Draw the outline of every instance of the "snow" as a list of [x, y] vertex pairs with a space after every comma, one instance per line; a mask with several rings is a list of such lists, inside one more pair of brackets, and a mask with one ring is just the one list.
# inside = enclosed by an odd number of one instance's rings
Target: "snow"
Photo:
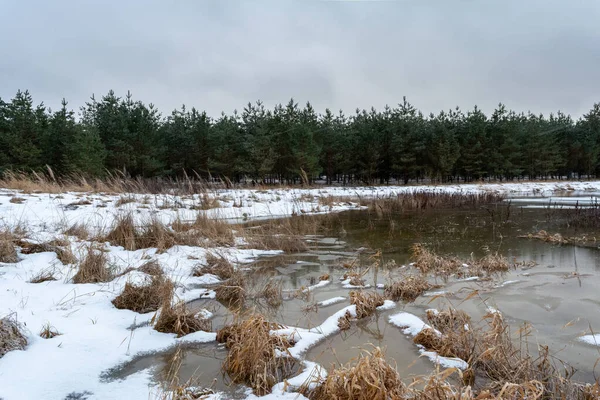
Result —
[[342, 302], [346, 300], [346, 299], [347, 298], [339, 296], [341, 297], [334, 297], [317, 303], [318, 306], [320, 307], [324, 307], [328, 306]]
[[600, 346], [600, 334], [592, 334], [588, 335], [581, 336], [577, 339], [585, 343], [596, 346]]
[[[424, 329], [428, 328], [433, 330], [437, 334], [441, 336], [442, 333], [428, 325], [419, 318], [413, 314], [405, 312], [400, 313], [389, 316], [389, 322], [394, 325], [402, 329], [403, 333], [414, 337], [415, 336]], [[433, 351], [428, 351], [422, 345], [417, 345], [420, 354], [428, 358], [434, 363], [446, 368], [458, 368], [464, 370], [468, 368], [468, 363], [461, 359], [449, 357], [444, 357]], [[427, 311], [438, 312], [434, 308]]]
[[331, 282], [330, 280], [321, 280], [316, 284], [303, 289], [303, 292], [310, 292], [315, 290], [316, 289], [329, 285]]
[[[19, 254], [20, 262], [0, 265], [0, 318], [13, 313], [26, 326], [29, 343], [25, 350], [8, 352], [0, 361], [0, 399], [62, 399], [73, 393], [91, 392], [88, 399], [147, 399], [153, 383], [149, 369], [130, 375], [127, 379], [107, 382], [100, 379], [103, 372], [132, 360], [136, 355], [166, 350], [182, 343], [204, 343], [215, 341], [215, 333], [197, 332], [180, 338], [153, 330], [149, 323], [155, 313], [140, 314], [127, 310], [118, 310], [111, 303], [127, 283], [142, 285], [149, 282], [150, 276], [134, 270], [108, 283], [92, 284], [72, 284], [71, 279], [75, 271], [72, 265], [63, 265], [53, 253]], [[545, 182], [547, 183], [449, 185], [437, 186], [324, 187], [309, 189], [282, 189], [256, 190], [234, 189], [211, 191], [208, 196], [219, 201], [218, 208], [197, 211], [194, 206], [200, 203], [202, 195], [189, 196], [133, 194], [81, 193], [23, 193], [0, 188], [0, 226], [11, 228], [22, 226], [28, 229], [27, 240], [38, 242], [64, 237], [63, 231], [76, 223], [85, 226], [93, 235], [106, 232], [118, 216], [131, 213], [137, 225], [155, 218], [167, 224], [176, 220], [193, 221], [199, 213], [233, 222], [284, 217], [297, 214], [321, 214], [362, 208], [354, 199], [385, 197], [419, 190], [455, 193], [504, 193], [511, 196], [552, 196], [555, 192], [590, 193], [600, 191], [600, 182]], [[154, 249], [128, 251], [120, 247], [104, 244], [109, 263], [118, 272], [139, 267], [150, 259], [155, 260], [163, 267], [166, 275], [176, 283], [175, 300], [191, 301], [202, 298], [214, 298], [215, 292], [202, 286], [221, 282], [215, 275], [191, 276], [193, 267], [206, 261], [207, 249], [200, 247], [176, 246], [160, 254]], [[303, 362], [305, 368], [301, 374], [287, 381], [287, 386], [279, 383], [265, 399], [303, 399], [301, 395], [289, 392], [310, 375], [324, 377], [325, 371], [316, 364], [302, 358], [308, 349], [339, 330], [337, 320], [347, 312], [354, 318], [357, 310], [351, 304], [334, 313], [319, 326], [311, 329], [288, 327], [272, 333], [288, 335], [297, 341], [289, 353]], [[282, 252], [232, 248], [213, 248], [240, 268], [262, 255], [276, 255]], [[427, 325], [415, 315], [402, 312], [389, 317], [389, 322], [402, 328], [405, 334], [415, 335]], [[562, 195], [555, 197], [526, 199], [542, 206], [550, 202], [573, 206], [573, 199]], [[29, 279], [43, 271], [52, 271], [57, 280], [38, 284], [29, 283]], [[71, 249], [78, 259], [82, 258], [89, 243], [72, 237]], [[51, 339], [43, 339], [37, 334], [47, 322], [62, 334]], [[444, 358], [421, 349], [423, 355], [442, 365], [460, 365], [460, 361]], [[343, 198], [330, 206], [319, 205], [319, 197]], [[579, 340], [592, 344], [598, 344], [599, 335], [585, 335]], [[329, 306], [346, 299], [340, 297], [321, 301], [320, 306]], [[15, 194], [24, 199], [23, 204], [11, 203], [7, 200]], [[331, 281], [322, 281], [306, 289], [310, 291], [328, 285]], [[395, 308], [395, 303], [386, 300], [380, 311]], [[237, 246], [248, 244], [243, 238], [235, 238]], [[133, 200], [121, 205], [116, 204], [121, 197]], [[205, 317], [210, 318], [210, 311], [200, 310]], [[356, 289], [347, 282], [345, 287]], [[523, 202], [515, 197], [512, 202]]]

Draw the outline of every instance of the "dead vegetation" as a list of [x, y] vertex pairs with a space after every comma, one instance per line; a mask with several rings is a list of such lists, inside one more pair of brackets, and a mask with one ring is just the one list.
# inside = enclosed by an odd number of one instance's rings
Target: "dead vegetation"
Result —
[[64, 235], [72, 236], [76, 237], [81, 240], [86, 240], [90, 237], [90, 233], [88, 229], [84, 224], [78, 223], [74, 223], [62, 233], [66, 234]]
[[540, 240], [544, 242], [561, 245], [563, 244], [582, 245], [591, 244], [595, 244], [598, 240], [595, 236], [581, 235], [582, 236], [566, 237], [563, 236], [559, 233], [551, 234], [544, 230], [540, 230], [540, 231], [526, 235], [519, 236], [519, 238], [535, 239]]
[[[126, 309], [140, 313], [145, 313], [158, 310], [161, 305], [166, 301], [171, 299], [170, 295], [173, 290], [173, 283], [169, 280], [164, 278], [163, 275], [152, 276], [149, 282], [142, 285], [137, 285], [127, 281], [122, 292], [112, 302], [117, 309]], [[164, 299], [166, 293], [169, 295], [168, 299]]]
[[278, 307], [282, 304], [283, 300], [283, 286], [281, 281], [272, 279], [267, 282], [263, 288], [259, 292], [258, 296], [266, 301], [267, 305], [271, 307]]
[[411, 192], [392, 194], [385, 196], [358, 200], [362, 206], [367, 206], [370, 211], [377, 213], [378, 217], [410, 211], [424, 211], [430, 209], [474, 209], [481, 206], [499, 202], [504, 199], [504, 195], [495, 192], [473, 193], [452, 193], [440, 191], [424, 190], [417, 189]]
[[358, 319], [364, 318], [369, 316], [375, 313], [377, 307], [384, 305], [384, 297], [379, 294], [375, 292], [355, 291], [351, 291], [349, 294], [351, 304], [356, 306], [356, 315]]
[[140, 227], [136, 227], [132, 214], [124, 214], [115, 218], [114, 226], [102, 240], [107, 241], [116, 246], [121, 246], [130, 251], [147, 248], [157, 248], [157, 252], [163, 252], [180, 242], [176, 234], [155, 217], [152, 218]]
[[180, 337], [198, 331], [205, 331], [210, 332], [212, 328], [211, 321], [203, 317], [198, 313], [191, 310], [187, 307], [185, 303], [180, 301], [173, 305], [170, 296], [163, 295], [163, 302], [158, 313], [158, 317], [153, 318], [154, 324], [154, 329], [160, 332], [167, 333], [173, 333]]
[[199, 265], [194, 268], [192, 274], [194, 276], [201, 276], [205, 274], [211, 274], [217, 276], [222, 280], [230, 279], [234, 274], [235, 270], [230, 261], [222, 255], [218, 255], [211, 253], [207, 253], [206, 258], [206, 265]]
[[0, 232], [0, 262], [5, 263], [16, 263], [19, 261], [15, 245], [17, 238], [13, 232], [9, 229], [5, 229]]
[[473, 259], [462, 261], [456, 257], [452, 256], [441, 256], [428, 249], [422, 243], [416, 243], [411, 248], [411, 257], [414, 262], [414, 266], [424, 274], [429, 274], [447, 279], [453, 275], [459, 278], [475, 276], [484, 277], [490, 277], [497, 274], [505, 273], [515, 266], [510, 264], [507, 258], [497, 253], [490, 253], [479, 259]]
[[42, 270], [31, 278], [28, 283], [32, 283], [36, 284], [51, 281], [56, 281], [57, 279], [54, 274], [54, 272], [53, 268], [47, 268], [43, 270]]
[[215, 218], [211, 218], [203, 213], [198, 213], [194, 221], [190, 222], [184, 222], [180, 220], [173, 222], [171, 226], [173, 231], [183, 235], [182, 244], [197, 245], [229, 246], [235, 243], [232, 229], [232, 225], [222, 220]]
[[246, 284], [245, 279], [241, 272], [236, 272], [226, 281], [215, 288], [216, 300], [228, 306], [237, 308], [242, 307], [245, 301], [247, 293], [245, 288]]
[[95, 283], [108, 282], [113, 279], [114, 275], [112, 270], [108, 264], [108, 259], [105, 253], [91, 245], [89, 245], [87, 249], [87, 254], [83, 260], [79, 263], [77, 272], [73, 277], [73, 283], [79, 284], [82, 283]]
[[429, 283], [423, 275], [405, 275], [399, 280], [394, 281], [385, 285], [384, 290], [384, 295], [394, 301], [403, 300], [409, 302], [413, 301], [418, 298], [421, 294], [435, 286]]
[[27, 345], [27, 339], [23, 331], [23, 327], [17, 320], [14, 314], [11, 314], [0, 319], [0, 360], [7, 352], [15, 350], [24, 350]]
[[291, 375], [297, 362], [291, 356], [279, 355], [279, 351], [285, 353], [292, 344], [288, 339], [282, 336], [271, 334], [271, 330], [283, 328], [278, 324], [269, 322], [261, 315], [253, 315], [217, 331], [217, 342], [225, 344], [228, 352], [222, 367], [234, 383], [243, 383], [250, 387], [256, 395], [261, 396], [271, 392], [273, 386]]
[[354, 365], [350, 364], [336, 368], [328, 372], [327, 378], [313, 391], [309, 395], [310, 400], [331, 400], [335, 399], [372, 400], [405, 399], [406, 389], [396, 369], [387, 363], [380, 348], [376, 348], [371, 352], [364, 351]]
[[45, 339], [50, 339], [60, 335], [62, 334], [54, 327], [48, 322], [47, 322], [42, 328], [39, 334], [39, 336]]
[[145, 273], [151, 276], [161, 276], [165, 273], [159, 263], [155, 260], [151, 260], [138, 267], [137, 269], [141, 272]]
[[32, 254], [46, 252], [54, 252], [61, 263], [65, 265], [77, 263], [77, 259], [72, 252], [69, 241], [65, 239], [58, 239], [41, 243], [34, 243], [24, 240], [19, 240], [17, 244], [21, 247], [21, 254]]

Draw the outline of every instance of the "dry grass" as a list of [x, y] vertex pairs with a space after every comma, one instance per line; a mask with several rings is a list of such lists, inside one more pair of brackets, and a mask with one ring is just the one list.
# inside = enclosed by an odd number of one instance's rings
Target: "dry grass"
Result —
[[218, 301], [228, 306], [237, 308], [242, 307], [245, 301], [247, 292], [245, 288], [246, 284], [244, 277], [240, 272], [236, 272], [225, 282], [215, 288], [216, 298]]
[[164, 272], [159, 263], [155, 260], [151, 260], [138, 267], [138, 271], [145, 273], [152, 276], [161, 276], [165, 273]]
[[119, 207], [126, 204], [131, 203], [136, 201], [135, 197], [131, 195], [126, 195], [124, 196], [120, 196], [115, 202], [115, 206], [118, 207]]
[[436, 286], [429, 283], [423, 275], [406, 275], [402, 279], [385, 285], [384, 292], [385, 296], [395, 301], [401, 299], [405, 301], [413, 301], [424, 292]]
[[[145, 313], [158, 310], [161, 305], [165, 301], [164, 297], [165, 293], [172, 293], [173, 288], [173, 284], [170, 280], [166, 279], [161, 275], [153, 276], [150, 282], [144, 285], [135, 285], [130, 282], [126, 283], [122, 292], [112, 302], [115, 307], [119, 309], [128, 309], [135, 312], [141, 313]], [[170, 301], [171, 297], [167, 299]]]
[[174, 305], [171, 304], [170, 296], [163, 296], [164, 300], [157, 317], [154, 321], [154, 329], [160, 332], [167, 333], [173, 333], [180, 337], [198, 331], [205, 331], [210, 332], [212, 327], [211, 321], [201, 317], [198, 313], [188, 309], [184, 302], [179, 302]]
[[16, 196], [14, 196], [10, 198], [9, 202], [15, 204], [21, 204], [25, 202], [26, 200], [26, 199]]
[[324, 382], [309, 394], [310, 400], [332, 400], [336, 399], [359, 400], [377, 400], [406, 399], [406, 387], [402, 382], [396, 369], [387, 363], [380, 348], [376, 348], [371, 352], [364, 351], [354, 365], [350, 364], [333, 369], [328, 374]]
[[338, 319], [338, 328], [342, 331], [344, 331], [350, 329], [351, 325], [352, 315], [347, 311], [346, 311], [343, 316]]
[[424, 274], [432, 274], [447, 279], [449, 276], [454, 275], [460, 278], [470, 276], [490, 276], [503, 273], [508, 271], [515, 266], [510, 264], [507, 258], [497, 253], [490, 253], [479, 259], [466, 260], [464, 262], [453, 256], [441, 256], [428, 249], [420, 243], [415, 243], [411, 249], [411, 257], [414, 262], [414, 266]]
[[350, 299], [350, 303], [356, 306], [356, 314], [358, 319], [364, 318], [369, 316], [375, 313], [377, 307], [384, 305], [384, 297], [379, 294], [375, 292], [356, 291], [352, 291], [349, 293]]
[[224, 343], [229, 351], [223, 363], [223, 371], [227, 373], [234, 383], [242, 383], [252, 388], [255, 394], [261, 396], [271, 392], [273, 386], [290, 375], [297, 362], [291, 357], [278, 355], [278, 352], [284, 352], [292, 345], [286, 338], [276, 335], [271, 335], [270, 331], [282, 327], [277, 324], [268, 322], [262, 315], [254, 315], [226, 327], [217, 332], [217, 341]]
[[178, 235], [167, 227], [160, 221], [154, 217], [145, 223], [140, 227], [136, 227], [132, 214], [125, 214], [116, 217], [114, 226], [102, 240], [107, 241], [114, 245], [121, 246], [130, 251], [148, 248], [156, 248], [159, 253], [167, 250], [177, 244], [185, 244], [188, 242], [184, 238]]
[[16, 235], [9, 229], [5, 229], [0, 232], [0, 262], [5, 263], [16, 263], [19, 261], [17, 253], [15, 246], [15, 242], [17, 239]]
[[259, 293], [259, 297], [263, 298], [270, 307], [277, 307], [281, 305], [283, 301], [283, 286], [281, 280], [269, 280]]
[[69, 236], [74, 236], [81, 240], [86, 240], [90, 237], [90, 233], [88, 229], [84, 224], [79, 223], [75, 223], [72, 225], [62, 233]]
[[114, 275], [112, 270], [108, 265], [108, 259], [105, 253], [97, 249], [90, 245], [87, 249], [87, 254], [83, 260], [79, 264], [77, 273], [73, 277], [73, 283], [79, 284], [80, 283], [94, 283], [107, 282], [113, 279]]
[[222, 255], [216, 255], [212, 253], [208, 253], [206, 256], [206, 265], [199, 265], [194, 268], [192, 274], [194, 276], [201, 276], [205, 274], [211, 274], [219, 277], [220, 279], [225, 280], [230, 278], [235, 274], [235, 270], [232, 264]]
[[39, 334], [39, 336], [45, 339], [50, 339], [60, 335], [62, 334], [54, 327], [48, 322], [42, 327], [42, 328]]
[[198, 213], [194, 221], [190, 223], [184, 222], [180, 220], [176, 220], [171, 226], [174, 231], [183, 235], [184, 239], [188, 243], [181, 244], [200, 245], [230, 246], [235, 244], [233, 232], [233, 226], [225, 221], [218, 219], [209, 217], [203, 213]]
[[461, 268], [463, 263], [458, 259], [454, 257], [443, 257], [436, 254], [419, 243], [415, 243], [411, 248], [411, 257], [414, 262], [414, 266], [424, 274], [433, 273], [439, 276], [448, 276], [456, 272]]
[[54, 252], [61, 263], [65, 265], [77, 263], [77, 259], [71, 249], [69, 241], [64, 239], [60, 239], [41, 243], [32, 243], [21, 239], [18, 244], [21, 248], [21, 252], [24, 254], [32, 254], [46, 252]]
[[44, 269], [37, 274], [32, 277], [29, 281], [29, 283], [33, 283], [36, 284], [51, 281], [56, 281], [57, 279], [54, 275], [54, 271], [51, 269]]
[[0, 358], [10, 351], [17, 350], [24, 350], [27, 344], [27, 340], [25, 334], [24, 335], [22, 326], [12, 314], [0, 319]]
[[451, 193], [418, 189], [411, 192], [393, 194], [382, 197], [366, 199], [359, 199], [361, 205], [368, 207], [370, 211], [377, 213], [378, 216], [382, 216], [409, 211], [423, 211], [429, 209], [453, 209], [457, 208], [468, 209], [474, 209], [483, 205], [496, 203], [504, 199], [504, 195], [491, 192], [466, 194], [464, 193]]
[[308, 251], [309, 247], [301, 237], [296, 235], [276, 234], [263, 234], [255, 231], [250, 236], [246, 235], [246, 239], [250, 248], [261, 250], [281, 250], [287, 253]]

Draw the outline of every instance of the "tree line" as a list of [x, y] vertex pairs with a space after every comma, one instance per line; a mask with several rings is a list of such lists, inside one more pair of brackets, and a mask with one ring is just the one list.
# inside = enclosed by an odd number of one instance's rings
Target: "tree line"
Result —
[[60, 109], [53, 111], [42, 104], [35, 105], [29, 91], [18, 91], [11, 101], [0, 100], [0, 171], [39, 171], [50, 167], [56, 175], [102, 176], [118, 170], [130, 177], [175, 177], [184, 175], [205, 178], [268, 182], [295, 182], [325, 177], [328, 183], [370, 183], [408, 182], [429, 179], [436, 181], [473, 181], [487, 178], [500, 180], [598, 177], [600, 173], [600, 104], [595, 104], [589, 112], [576, 120], [560, 111], [547, 116], [509, 110], [501, 103], [489, 116], [476, 107], [468, 111], [457, 109], [424, 115], [404, 98], [400, 104], [380, 110], [357, 110], [351, 115], [329, 110], [318, 114], [309, 102], [302, 108], [293, 99], [268, 110], [260, 101], [247, 104], [242, 110], [212, 118], [202, 111], [183, 106], [165, 117], [152, 105], [134, 99], [130, 93], [121, 98], [111, 91], [99, 100], [93, 97], [75, 114], [64, 99]]

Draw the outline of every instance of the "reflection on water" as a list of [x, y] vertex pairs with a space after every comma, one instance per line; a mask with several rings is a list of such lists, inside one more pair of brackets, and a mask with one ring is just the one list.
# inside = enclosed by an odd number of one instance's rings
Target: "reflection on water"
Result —
[[[596, 349], [578, 341], [577, 337], [593, 329], [600, 332], [600, 252], [594, 242], [587, 247], [561, 246], [517, 237], [544, 229], [550, 233], [559, 232], [565, 236], [590, 235], [600, 237], [599, 233], [560, 228], [563, 224], [555, 218], [549, 219], [545, 209], [527, 207], [549, 199], [519, 199], [474, 210], [433, 210], [422, 213], [382, 215], [361, 211], [343, 213], [332, 219], [330, 229], [321, 236], [308, 236], [309, 252], [262, 258], [249, 266], [250, 288], [259, 288], [271, 277], [281, 280], [285, 292], [289, 294], [314, 284], [320, 275], [329, 273], [334, 282], [311, 292], [307, 299], [290, 296], [279, 308], [272, 309], [250, 301], [247, 306], [267, 315], [270, 319], [286, 325], [308, 328], [318, 326], [336, 311], [348, 305], [348, 291], [338, 282], [345, 269], [341, 266], [359, 256], [365, 266], [372, 251], [365, 249], [382, 249], [384, 261], [394, 260], [399, 267], [389, 270], [370, 270], [364, 279], [372, 286], [403, 274], [401, 266], [410, 264], [410, 246], [419, 241], [438, 253], [453, 254], [465, 259], [497, 251], [512, 260], [534, 260], [538, 266], [511, 271], [494, 282], [463, 281], [449, 280], [440, 291], [446, 292], [444, 296], [422, 296], [409, 305], [399, 302], [396, 308], [353, 323], [352, 328], [327, 339], [308, 351], [307, 358], [327, 366], [350, 361], [371, 345], [385, 347], [387, 360], [396, 363], [403, 378], [430, 372], [433, 366], [427, 359], [420, 358], [416, 346], [396, 328], [387, 322], [388, 316], [401, 310], [424, 316], [426, 309], [453, 306], [465, 310], [476, 321], [485, 315], [488, 305], [499, 309], [515, 331], [525, 322], [533, 325], [532, 335], [528, 340], [530, 344], [548, 344], [557, 357], [579, 369], [577, 379], [593, 381], [593, 367], [600, 354]], [[215, 344], [183, 348], [183, 355], [177, 372], [181, 383], [194, 375], [201, 384], [226, 391], [229, 397], [243, 396], [243, 388], [230, 388], [219, 370], [225, 351]], [[166, 380], [173, 351], [141, 357], [113, 372], [111, 378], [122, 378], [142, 369], [152, 368], [157, 380]], [[234, 313], [215, 300], [197, 300], [191, 305], [214, 312], [213, 327], [217, 329], [233, 320]], [[325, 307], [306, 307], [337, 296], [345, 297], [346, 301]], [[565, 196], [552, 199], [564, 203], [578, 201], [578, 197]], [[479, 293], [475, 296], [470, 296], [474, 289]]]

